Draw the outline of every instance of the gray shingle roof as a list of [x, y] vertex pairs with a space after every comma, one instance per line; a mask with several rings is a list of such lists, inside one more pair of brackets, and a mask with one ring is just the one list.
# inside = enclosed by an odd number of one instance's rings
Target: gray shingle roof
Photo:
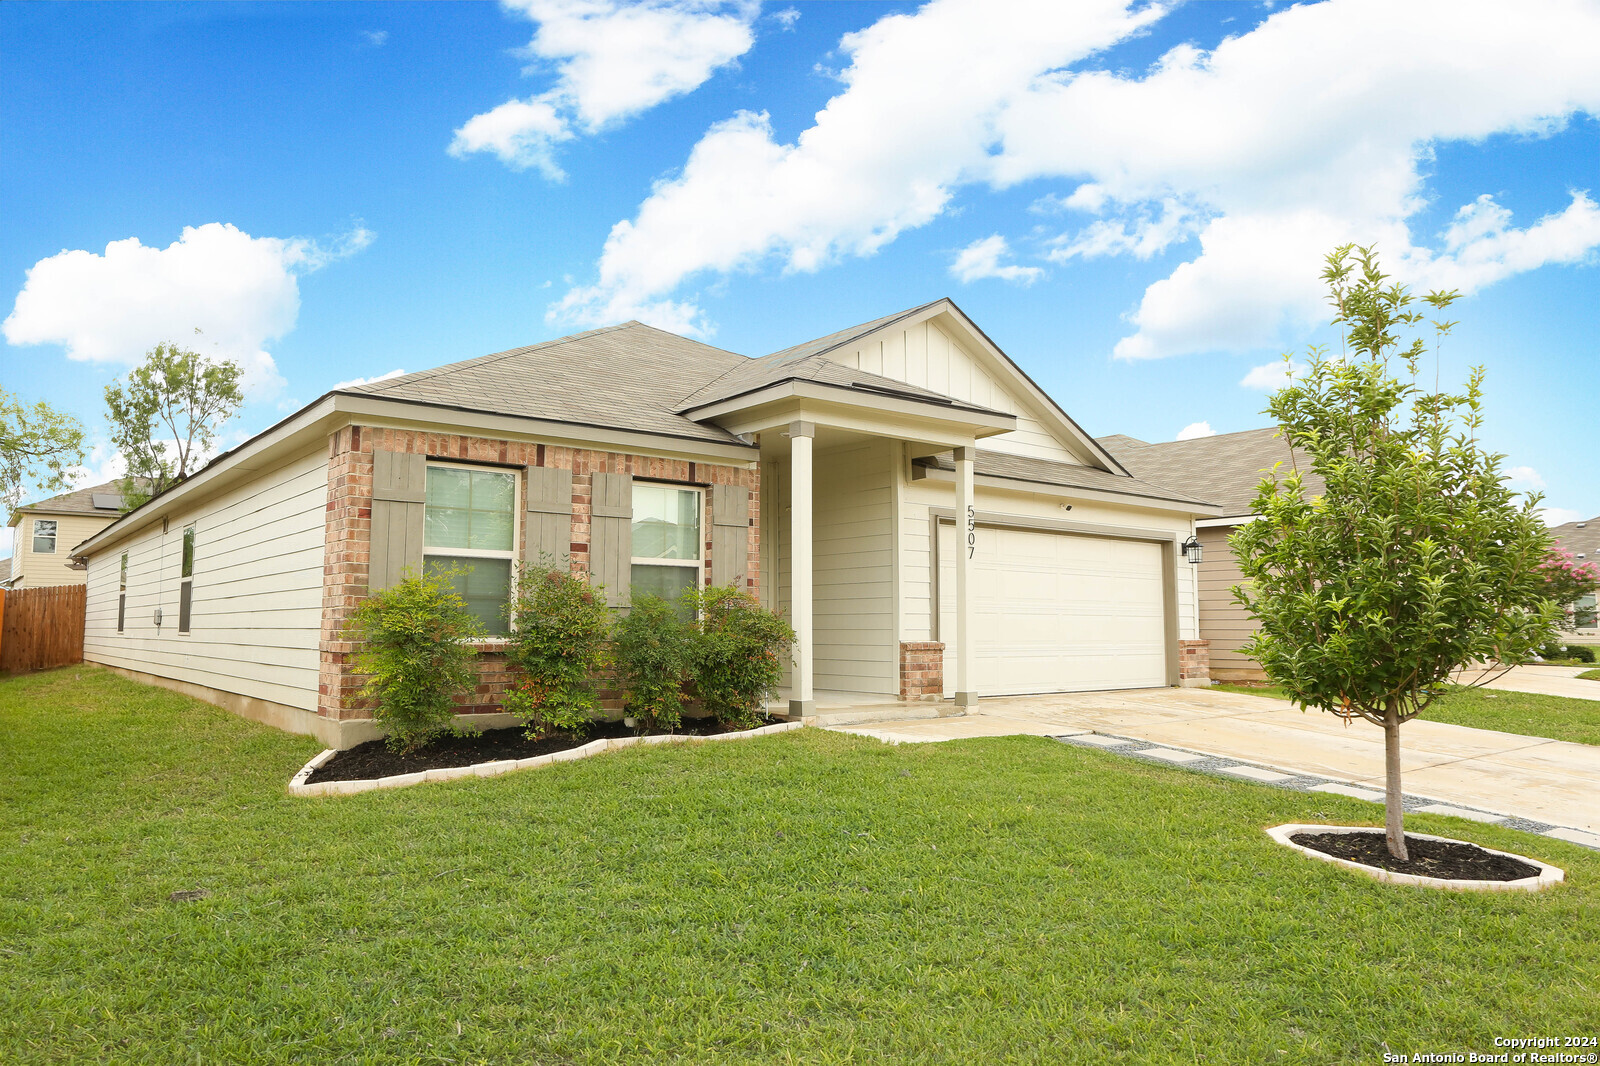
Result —
[[920, 386], [842, 365], [825, 357], [827, 353], [892, 322], [914, 316], [933, 304], [927, 304], [839, 331], [735, 366], [686, 396], [678, 406], [678, 410], [690, 410], [749, 393], [784, 381], [799, 380], [873, 391], [882, 391], [935, 402], [957, 409], [998, 413]]
[[1595, 518], [1571, 522], [1555, 527], [1551, 531], [1562, 549], [1572, 553], [1585, 555], [1585, 562], [1600, 560], [1600, 515]]
[[[1184, 504], [1206, 504], [1204, 500], [1193, 495], [1180, 493], [1135, 477], [1117, 474], [1091, 467], [989, 451], [979, 449], [975, 457], [975, 474], [1062, 487], [1097, 490]], [[915, 460], [917, 464], [943, 470], [954, 470], [952, 453], [943, 453], [936, 456]]]
[[[1275, 426], [1184, 441], [1149, 443], [1119, 434], [1096, 439], [1139, 479], [1220, 504], [1223, 516], [1241, 516], [1251, 514], [1257, 487], [1265, 472], [1281, 461], [1280, 478], [1290, 472], [1290, 450]], [[1297, 455], [1308, 493], [1319, 494], [1324, 490], [1322, 479], [1311, 473], [1308, 457], [1302, 452]]]
[[[97, 514], [115, 518], [120, 512], [122, 499], [119, 480], [86, 487], [16, 508], [10, 517], [9, 524], [16, 524], [23, 512], [41, 512], [71, 514]], [[103, 503], [109, 503], [108, 507], [98, 506]]]
[[338, 391], [463, 409], [660, 434], [721, 443], [739, 443], [738, 438], [715, 426], [697, 423], [677, 413], [679, 399], [729, 370], [753, 360], [633, 321]]
[[10, 580], [13, 561], [11, 557], [0, 560], [0, 585]]

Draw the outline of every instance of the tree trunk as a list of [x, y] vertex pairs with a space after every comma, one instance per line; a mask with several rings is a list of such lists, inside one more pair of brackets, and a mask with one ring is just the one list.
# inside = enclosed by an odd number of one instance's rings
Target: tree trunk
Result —
[[1404, 836], [1401, 778], [1400, 743], [1400, 723], [1397, 699], [1391, 697], [1386, 703], [1384, 725], [1386, 756], [1386, 791], [1385, 800], [1387, 845], [1392, 856], [1403, 861], [1409, 858]]

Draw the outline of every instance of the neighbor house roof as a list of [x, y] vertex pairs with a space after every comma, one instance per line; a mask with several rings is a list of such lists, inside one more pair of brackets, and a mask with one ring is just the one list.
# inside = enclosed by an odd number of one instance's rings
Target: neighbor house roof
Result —
[[677, 400], [732, 368], [752, 362], [748, 358], [632, 321], [622, 324], [336, 391], [438, 406], [628, 430], [723, 443], [744, 443], [719, 427], [696, 422], [679, 414]]
[[33, 513], [102, 515], [113, 519], [120, 514], [123, 502], [120, 480], [83, 488], [19, 507], [12, 512], [8, 524], [17, 525], [23, 512]]
[[0, 561], [0, 586], [2, 586], [10, 580], [13, 562], [12, 558], [8, 557]]
[[1557, 541], [1560, 548], [1573, 554], [1585, 556], [1585, 561], [1593, 561], [1600, 557], [1600, 516], [1591, 519], [1574, 521], [1552, 528], [1551, 532]]
[[[1139, 478], [1110, 472], [1086, 466], [979, 449], [974, 458], [974, 474], [1015, 481], [1068, 488], [1088, 489], [1156, 500], [1208, 507], [1207, 502], [1195, 496], [1177, 492], [1165, 486], [1150, 483]], [[916, 465], [947, 471], [954, 470], [953, 455], [949, 452], [915, 460]]]
[[[1097, 438], [1100, 444], [1115, 455], [1137, 478], [1219, 504], [1225, 517], [1251, 515], [1259, 481], [1280, 461], [1279, 477], [1289, 474], [1292, 452], [1275, 427], [1184, 440], [1151, 444], [1122, 434]], [[1310, 471], [1309, 458], [1302, 452], [1297, 454], [1299, 471], [1304, 475], [1307, 492], [1320, 495], [1324, 490], [1322, 479]]]

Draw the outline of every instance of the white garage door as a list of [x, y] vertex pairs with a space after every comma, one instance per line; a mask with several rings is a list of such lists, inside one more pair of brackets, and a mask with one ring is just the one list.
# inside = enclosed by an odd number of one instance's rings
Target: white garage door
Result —
[[[980, 696], [1161, 686], [1167, 684], [1161, 545], [1151, 542], [979, 526], [975, 561], [976, 625], [976, 684]], [[955, 674], [955, 528], [941, 522], [939, 549], [940, 639], [946, 643], [944, 680], [947, 696], [954, 692]]]

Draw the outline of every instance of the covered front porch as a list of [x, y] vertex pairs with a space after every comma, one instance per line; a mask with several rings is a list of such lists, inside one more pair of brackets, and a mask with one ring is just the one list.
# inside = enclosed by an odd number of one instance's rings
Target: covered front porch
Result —
[[[912, 459], [941, 453], [954, 454], [957, 513], [975, 517], [974, 454], [977, 439], [1012, 429], [1015, 416], [960, 404], [934, 402], [910, 392], [903, 395], [790, 381], [694, 414], [757, 440], [761, 448], [762, 599], [789, 620], [796, 634], [779, 711], [798, 719], [871, 717], [905, 707], [903, 623], [907, 610], [929, 610], [927, 603], [909, 605], [902, 537], [928, 536], [926, 525], [902, 529], [900, 502]], [[944, 702], [936, 681], [915, 714], [961, 713], [975, 704], [973, 551], [956, 552], [954, 572], [954, 699]], [[942, 671], [942, 660], [935, 654], [928, 671]]]

